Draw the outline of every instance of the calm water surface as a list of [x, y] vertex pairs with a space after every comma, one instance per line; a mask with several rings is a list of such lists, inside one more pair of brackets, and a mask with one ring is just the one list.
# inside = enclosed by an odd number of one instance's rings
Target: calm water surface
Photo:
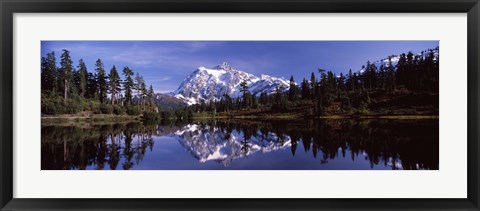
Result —
[[204, 122], [146, 124], [136, 123], [105, 125], [42, 126], [41, 165], [43, 170], [71, 170], [78, 169], [101, 170], [224, 170], [310, 170], [324, 169], [339, 170], [401, 170], [435, 170], [439, 168], [439, 130], [438, 119], [433, 120], [316, 120], [294, 121], [252, 121], [248, 120]]

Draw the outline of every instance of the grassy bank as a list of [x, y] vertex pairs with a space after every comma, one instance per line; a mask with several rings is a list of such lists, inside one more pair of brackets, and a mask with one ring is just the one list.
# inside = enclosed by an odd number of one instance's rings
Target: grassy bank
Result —
[[139, 115], [135, 116], [125, 115], [101, 114], [92, 114], [87, 116], [79, 115], [68, 115], [46, 116], [42, 116], [41, 121], [42, 125], [55, 124], [73, 124], [94, 123], [115, 123], [141, 121], [141, 116]]
[[[265, 113], [258, 110], [255, 112], [227, 113], [219, 113], [215, 114], [209, 113], [197, 113], [190, 119], [197, 120], [221, 120], [232, 119], [273, 120], [290, 120], [313, 119], [438, 119], [439, 115], [432, 115], [404, 114], [400, 115], [382, 114], [377, 113], [371, 114], [341, 114], [317, 116], [306, 116], [300, 113]], [[86, 114], [80, 113], [78, 114], [72, 114], [49, 116], [42, 116], [41, 121], [42, 125], [56, 125], [60, 124], [64, 125], [81, 124], [105, 124], [122, 123], [148, 121], [152, 118], [146, 118], [141, 115], [125, 115], [103, 114]], [[150, 121], [159, 121], [162, 119], [159, 113]]]
[[429, 108], [416, 109], [410, 108], [402, 108], [378, 110], [354, 111], [344, 112], [337, 110], [334, 112], [328, 112], [322, 115], [315, 115], [310, 112], [304, 112], [309, 110], [309, 105], [301, 104], [302, 105], [291, 106], [282, 110], [274, 110], [269, 108], [243, 109], [226, 112], [200, 112], [194, 113], [193, 118], [196, 119], [271, 119], [345, 119], [438, 119], [439, 117], [438, 113], [435, 109]]
[[440, 117], [437, 115], [378, 115], [380, 114], [372, 115], [334, 115], [316, 116], [306, 117], [302, 115], [286, 114], [282, 115], [224, 115], [198, 115], [193, 117], [194, 120], [211, 119], [215, 120], [228, 119], [248, 119], [271, 120], [289, 120], [310, 119], [437, 119]]

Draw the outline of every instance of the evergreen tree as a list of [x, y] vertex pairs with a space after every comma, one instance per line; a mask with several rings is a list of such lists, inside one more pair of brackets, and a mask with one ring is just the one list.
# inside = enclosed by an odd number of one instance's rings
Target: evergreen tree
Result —
[[87, 92], [87, 79], [88, 73], [87, 68], [82, 58], [79, 60], [79, 64], [77, 68], [78, 76], [78, 87], [79, 93], [81, 97], [85, 97]]
[[[414, 56], [412, 52], [408, 52], [407, 57], [407, 62], [406, 67], [405, 74], [409, 76], [412, 75], [413, 77], [414, 73]], [[413, 80], [409, 80], [405, 79], [404, 84], [406, 89], [412, 89], [413, 87]], [[412, 79], [411, 77], [410, 79]]]
[[[395, 80], [395, 84], [399, 86], [399, 87], [403, 87], [405, 86], [407, 66], [407, 59], [405, 54], [401, 54], [399, 58], [399, 60], [396, 67], [396, 73], [395, 71], [396, 76]], [[393, 68], [391, 70], [390, 65], [387, 68], [387, 73], [390, 85], [391, 88], [393, 85], [390, 80], [392, 80], [391, 75], [392, 75], [391, 72]], [[391, 57], [389, 57], [389, 61], [390, 59], [391, 61]], [[390, 64], [390, 61], [389, 62], [388, 64]]]
[[256, 107], [257, 109], [259, 105], [258, 104], [258, 100], [256, 96], [255, 95], [251, 95], [251, 107], [256, 109]]
[[201, 112], [205, 112], [206, 111], [206, 107], [207, 107], [204, 99], [201, 99], [200, 102], [200, 110]]
[[154, 105], [154, 92], [153, 87], [151, 84], [150, 86], [147, 93], [147, 97], [149, 101], [149, 105], [152, 106]]
[[310, 90], [309, 86], [308, 81], [304, 78], [301, 84], [301, 92], [302, 98], [303, 100], [310, 99]]
[[354, 74], [353, 75], [351, 68], [349, 71], [348, 77], [349, 75], [349, 87], [352, 92], [355, 92], [356, 86], [355, 87], [356, 83], [356, 78]]
[[109, 83], [108, 81], [109, 92], [111, 95], [111, 104], [113, 105], [116, 103], [117, 95], [121, 90], [121, 82], [120, 77], [117, 70], [115, 66], [113, 66], [110, 71], [109, 76], [108, 74]]
[[124, 77], [125, 75], [125, 80], [123, 84], [124, 86], [125, 102], [126, 105], [128, 106], [132, 104], [132, 92], [134, 88], [135, 83], [132, 77], [134, 74], [132, 70], [128, 67], [124, 67], [123, 72]]
[[290, 79], [289, 96], [289, 101], [292, 102], [296, 100], [297, 96], [296, 90], [296, 86], [293, 76], [293, 74]]
[[319, 114], [323, 114], [325, 109], [323, 107], [328, 108], [333, 101], [335, 97], [336, 92], [335, 91], [336, 81], [333, 72], [329, 71], [325, 74], [326, 70], [319, 69], [320, 75], [320, 80], [319, 85], [318, 96], [315, 102], [317, 104], [316, 109], [317, 107], [317, 113]]
[[323, 71], [322, 73], [321, 94], [322, 92], [321, 98], [322, 102], [322, 106], [328, 107], [333, 103], [335, 96], [335, 89], [336, 80], [334, 75], [333, 72], [329, 71], [326, 75]]
[[353, 73], [353, 82], [355, 89], [354, 91], [357, 92], [363, 87], [363, 83], [361, 83], [359, 77], [358, 77], [357, 73]]
[[260, 95], [259, 103], [262, 105], [267, 105], [268, 103], [268, 96], [266, 91], [262, 91]]
[[369, 73], [370, 73], [368, 77], [369, 77], [369, 89], [372, 89], [377, 87], [378, 86], [377, 73], [377, 66], [374, 64], [370, 64], [370, 69]]
[[148, 93], [145, 82], [143, 81], [140, 85], [140, 91], [142, 99], [143, 106], [143, 110], [145, 110], [146, 101], [145, 99], [147, 96], [147, 91]]
[[317, 82], [316, 79], [315, 75], [312, 71], [311, 76], [311, 81], [310, 79], [311, 89], [310, 93], [311, 95], [311, 99], [315, 99], [316, 97]]
[[58, 91], [57, 86], [58, 82], [57, 81], [57, 71], [55, 53], [52, 51], [51, 53], [47, 53], [47, 57], [46, 58], [42, 57], [41, 70], [42, 81], [41, 85], [41, 89], [44, 90], [54, 92]]
[[102, 104], [107, 102], [107, 93], [108, 89], [107, 78], [103, 63], [102, 62], [99, 58], [96, 62], [96, 69], [95, 69], [97, 73], [96, 74], [97, 78], [96, 79], [98, 90], [98, 98]]
[[61, 60], [60, 65], [61, 63], [61, 68], [62, 77], [61, 77], [63, 84], [64, 100], [66, 101], [68, 98], [69, 92], [71, 92], [70, 88], [72, 87], [73, 73], [73, 62], [70, 56], [70, 52], [68, 50], [64, 49], [63, 48], [63, 52], [61, 56]]
[[143, 86], [144, 88], [145, 84], [143, 77], [137, 72], [135, 78], [135, 82], [134, 86], [137, 93], [137, 95], [140, 99], [137, 104], [139, 106], [142, 102], [143, 97], [142, 96]]
[[[389, 89], [393, 91], [396, 90], [397, 82], [396, 73], [394, 67], [392, 63], [392, 57], [388, 57], [388, 61], [387, 74], [387, 82], [389, 85]], [[402, 78], [400, 81], [400, 83], [402, 79], [403, 80]], [[404, 74], [403, 72], [402, 74]], [[400, 61], [399, 62], [400, 64]]]
[[233, 101], [231, 97], [226, 93], [224, 95], [225, 107], [227, 111], [227, 112], [233, 109]]
[[286, 101], [283, 95], [283, 87], [277, 87], [277, 88], [274, 95], [274, 103], [272, 107], [273, 110], [282, 110], [286, 109]]
[[368, 61], [367, 64], [366, 70], [364, 74], [365, 78], [366, 87], [370, 90], [371, 90], [377, 86], [377, 75], [376, 70], [377, 72], [377, 67], [373, 64]]
[[41, 91], [47, 90], [46, 88], [47, 82], [48, 80], [46, 78], [47, 66], [48, 65], [47, 60], [46, 58], [42, 56], [41, 59]]
[[385, 70], [385, 66], [381, 64], [379, 73], [378, 78], [379, 84], [378, 88], [382, 90], [385, 90], [386, 86], [386, 81], [387, 77], [386, 77], [387, 75]]
[[90, 73], [90, 71], [87, 75], [87, 90], [86, 97], [92, 99], [98, 99], [98, 87], [97, 78], [96, 74]]
[[250, 96], [247, 84], [247, 82], [245, 80], [240, 83], [240, 92], [242, 92], [243, 96], [243, 107], [248, 107], [249, 105], [249, 103], [250, 99], [249, 94]]
[[341, 93], [346, 91], [345, 81], [345, 77], [342, 72], [341, 74], [340, 72], [340, 75], [338, 81], [338, 85], [337, 85], [340, 92]]
[[438, 93], [439, 86], [438, 79], [439, 74], [438, 63], [438, 57], [435, 56], [433, 49], [429, 49], [428, 53], [425, 59], [424, 68], [425, 73], [423, 79], [425, 80], [424, 85], [424, 89], [433, 92]]

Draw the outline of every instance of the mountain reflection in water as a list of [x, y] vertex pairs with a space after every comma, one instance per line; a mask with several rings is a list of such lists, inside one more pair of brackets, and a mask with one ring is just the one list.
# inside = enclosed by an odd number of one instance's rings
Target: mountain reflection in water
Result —
[[41, 165], [43, 170], [92, 169], [99, 170], [107, 169], [188, 170], [205, 169], [270, 170], [290, 170], [343, 169], [347, 170], [362, 169], [377, 169], [434, 170], [439, 168], [439, 130], [438, 119], [431, 120], [317, 120], [295, 121], [253, 121], [249, 120], [206, 122], [168, 123], [149, 125], [138, 123], [103, 125], [55, 126], [42, 126]]

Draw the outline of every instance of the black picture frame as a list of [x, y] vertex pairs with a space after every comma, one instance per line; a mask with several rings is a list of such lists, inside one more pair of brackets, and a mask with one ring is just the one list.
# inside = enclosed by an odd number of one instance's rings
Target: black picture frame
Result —
[[[480, 58], [479, 49], [479, 44], [480, 5], [478, 0], [337, 0], [232, 0], [228, 1], [216, 0], [86, 0], [0, 0], [1, 18], [0, 29], [1, 33], [0, 46], [1, 50], [0, 93], [1, 104], [0, 111], [1, 126], [0, 131], [0, 154], [1, 158], [0, 171], [0, 206], [2, 210], [46, 210], [61, 209], [96, 210], [117, 210], [121, 209], [144, 210], [295, 210], [312, 210], [389, 209], [404, 210], [408, 209], [453, 210], [479, 210], [479, 154], [480, 150], [478, 142], [479, 134], [478, 122], [479, 118], [479, 62]], [[258, 12], [275, 13], [281, 12], [296, 13], [448, 13], [467, 13], [468, 23], [468, 162], [468, 197], [464, 199], [22, 199], [13, 198], [13, 139], [13, 112], [15, 108], [13, 104], [13, 13], [117, 13], [119, 12], [152, 13], [192, 13], [208, 12], [217, 13], [221, 12], [234, 13]]]

